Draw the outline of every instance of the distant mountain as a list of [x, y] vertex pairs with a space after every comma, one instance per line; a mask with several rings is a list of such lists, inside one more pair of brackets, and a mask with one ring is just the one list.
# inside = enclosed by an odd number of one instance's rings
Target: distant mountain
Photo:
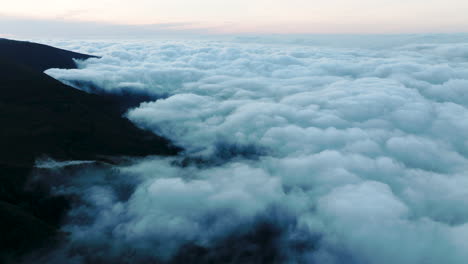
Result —
[[[48, 197], [48, 192], [31, 190], [26, 192], [23, 187], [36, 158], [46, 156], [61, 160], [78, 159], [99, 160], [106, 156], [176, 155], [179, 149], [163, 138], [135, 127], [130, 121], [121, 116], [121, 107], [114, 100], [78, 90], [63, 84], [42, 72], [49, 68], [76, 68], [73, 59], [86, 59], [92, 56], [77, 53], [33, 43], [0, 39], [0, 223], [0, 264], [5, 255], [22, 253], [35, 246], [39, 245], [49, 238], [67, 206], [66, 200], [62, 197]], [[18, 251], [2, 252], [2, 249], [17, 249]]]

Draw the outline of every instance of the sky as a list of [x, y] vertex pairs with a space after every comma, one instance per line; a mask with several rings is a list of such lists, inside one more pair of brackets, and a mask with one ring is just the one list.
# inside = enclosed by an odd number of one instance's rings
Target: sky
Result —
[[172, 34], [243, 34], [286, 34], [290, 33], [299, 34], [319, 33], [324, 34], [365, 34], [432, 33], [468, 32], [468, 0], [326, 0], [189, 0], [79, 0], [45, 0], [41, 1], [31, 0], [0, 0], [0, 35], [29, 35], [40, 34], [56, 35], [141, 34], [159, 33]]

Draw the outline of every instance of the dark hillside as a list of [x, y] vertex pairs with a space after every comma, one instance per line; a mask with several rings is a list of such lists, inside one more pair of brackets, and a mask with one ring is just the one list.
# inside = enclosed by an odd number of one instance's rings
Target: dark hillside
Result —
[[41, 155], [47, 155], [59, 159], [95, 159], [103, 155], [142, 155], [155, 154], [168, 155], [175, 154], [175, 148], [171, 147], [168, 141], [149, 132], [138, 129], [129, 121], [121, 116], [120, 111], [113, 101], [69, 87], [42, 73], [37, 72], [25, 66], [0, 58], [0, 122], [2, 126], [0, 133], [0, 163], [17, 164], [29, 163], [33, 159]]
[[135, 127], [130, 121], [122, 117], [121, 107], [114, 101], [101, 96], [84, 92], [65, 85], [43, 73], [47, 68], [75, 68], [74, 58], [85, 59], [91, 56], [66, 51], [38, 44], [0, 39], [0, 260], [0, 264], [43, 245], [55, 234], [61, 218], [68, 207], [67, 198], [50, 196], [46, 190], [25, 190], [24, 186], [37, 157], [46, 156], [61, 160], [79, 159], [84, 160], [98, 160], [106, 156], [176, 155], [179, 150], [163, 138]]
[[46, 45], [23, 41], [17, 41], [0, 38], [0, 57], [6, 58], [11, 60], [18, 64], [25, 65], [37, 71], [43, 72], [44, 71], [51, 68], [63, 68], [67, 69], [76, 68], [75, 62], [72, 60], [75, 59], [84, 60], [95, 56], [86, 55], [52, 47]]

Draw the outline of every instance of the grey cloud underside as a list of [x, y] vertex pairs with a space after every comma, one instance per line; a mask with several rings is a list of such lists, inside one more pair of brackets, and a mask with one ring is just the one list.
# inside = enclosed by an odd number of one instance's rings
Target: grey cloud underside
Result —
[[[59, 43], [64, 47], [80, 47], [81, 51], [100, 54], [102, 58], [80, 62], [77, 70], [49, 69], [48, 74], [66, 83], [86, 81], [108, 92], [117, 93], [127, 90], [167, 98], [145, 103], [128, 111], [127, 117], [139, 126], [167, 137], [186, 149], [185, 158], [215, 162], [193, 162], [180, 167], [183, 157], [174, 159], [149, 158], [118, 168], [119, 173], [138, 178], [127, 200], [118, 199], [114, 188], [104, 185], [85, 185], [63, 188], [62, 192], [77, 192], [87, 202], [72, 211], [70, 223], [63, 229], [71, 232], [73, 244], [98, 249], [111, 242], [115, 247], [102, 254], [115, 257], [129, 250], [139, 257], [169, 261], [185, 251], [187, 243], [223, 253], [219, 246], [233, 237], [251, 234], [254, 227], [266, 224], [277, 231], [268, 249], [274, 251], [280, 262], [304, 263], [466, 263], [468, 259], [468, 136], [468, 43], [412, 44], [381, 49], [320, 48], [296, 45], [248, 44], [230, 42], [184, 41], [180, 42], [130, 42], [122, 44], [97, 42]], [[73, 219], [83, 214], [92, 215], [92, 222], [78, 225]]]

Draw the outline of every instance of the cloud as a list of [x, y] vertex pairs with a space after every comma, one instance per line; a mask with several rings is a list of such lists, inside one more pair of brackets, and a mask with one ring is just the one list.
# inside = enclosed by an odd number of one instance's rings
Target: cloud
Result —
[[[50, 69], [47, 74], [86, 91], [90, 85], [108, 92], [119, 93], [126, 89], [152, 95], [165, 95], [164, 99], [143, 103], [125, 115], [139, 126], [169, 138], [186, 149], [184, 156], [171, 159], [151, 158], [134, 161], [133, 165], [117, 167], [118, 173], [137, 180], [127, 200], [118, 199], [112, 186], [81, 185], [71, 184], [63, 193], [75, 193], [84, 200], [72, 210], [69, 223], [63, 228], [71, 233], [71, 248], [89, 262], [107, 258], [118, 262], [120, 257], [176, 261], [181, 255], [192, 256], [199, 261], [215, 261], [223, 256], [232, 261], [253, 261], [253, 256], [265, 256], [265, 237], [269, 237], [268, 249], [279, 262], [332, 263], [467, 263], [468, 214], [466, 210], [468, 180], [467, 121], [468, 47], [467, 42], [451, 43], [442, 36], [429, 44], [402, 41], [397, 45], [385, 48], [331, 48], [281, 43], [259, 44], [212, 41], [161, 41], [114, 43], [102, 42], [56, 42], [64, 48], [79, 47], [80, 51], [94, 53], [103, 57], [80, 62], [77, 70]], [[77, 224], [87, 214], [91, 222]], [[225, 251], [232, 244], [242, 245]]]

